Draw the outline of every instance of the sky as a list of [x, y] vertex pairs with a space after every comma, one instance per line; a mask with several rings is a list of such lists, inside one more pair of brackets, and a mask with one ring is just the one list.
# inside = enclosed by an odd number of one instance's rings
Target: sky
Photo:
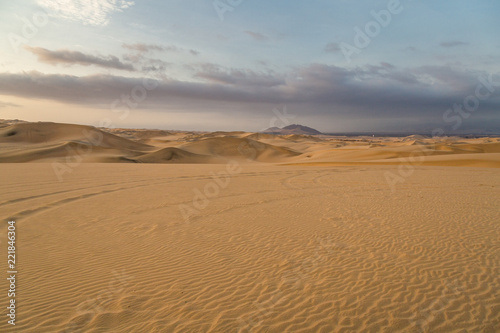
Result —
[[438, 135], [472, 132], [500, 132], [500, 19], [500, 0], [308, 0], [167, 0], [38, 0], [12, 1], [0, 0], [0, 118], [85, 124], [94, 126], [191, 130], [235, 130], [256, 131], [275, 126], [280, 127], [296, 123], [312, 127], [324, 132], [426, 132]]

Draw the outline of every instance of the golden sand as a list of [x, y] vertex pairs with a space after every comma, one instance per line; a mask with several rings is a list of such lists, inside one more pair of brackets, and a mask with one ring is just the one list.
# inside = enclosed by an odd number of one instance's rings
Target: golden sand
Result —
[[[16, 328], [20, 332], [498, 332], [500, 328], [500, 261], [499, 252], [500, 144], [497, 138], [466, 139], [460, 138], [381, 138], [289, 137], [243, 133], [161, 133], [155, 136], [102, 132], [99, 144], [93, 146], [81, 131], [93, 128], [53, 124], [28, 124], [26, 128], [0, 128], [0, 184], [0, 207], [3, 221], [15, 218], [17, 227], [18, 266]], [[5, 317], [0, 323], [0, 332], [9, 329]], [[1, 235], [6, 235], [7, 227], [3, 222]]]

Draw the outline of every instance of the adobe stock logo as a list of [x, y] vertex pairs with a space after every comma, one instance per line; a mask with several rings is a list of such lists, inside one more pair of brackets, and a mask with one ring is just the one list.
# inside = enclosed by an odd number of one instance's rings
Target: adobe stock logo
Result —
[[394, 15], [400, 14], [404, 8], [399, 0], [389, 0], [387, 4], [387, 9], [383, 9], [379, 11], [372, 10], [370, 13], [374, 20], [370, 20], [365, 24], [363, 29], [358, 26], [353, 27], [355, 34], [353, 40], [353, 45], [342, 41], [339, 46], [339, 47], [348, 63], [351, 62], [353, 55], [360, 54], [362, 50], [368, 47], [374, 38], [375, 38], [381, 33], [382, 29], [388, 27], [391, 23]]
[[28, 44], [30, 40], [36, 37], [40, 29], [47, 25], [49, 21], [49, 17], [46, 11], [38, 11], [32, 15], [31, 19], [24, 17], [20, 17], [23, 24], [20, 31], [21, 33], [20, 35], [16, 33], [10, 32], [7, 37], [15, 53], [19, 53], [19, 47], [24, 44]]
[[224, 16], [226, 12], [231, 12], [245, 0], [214, 0], [213, 2], [213, 6], [221, 21], [224, 21]]

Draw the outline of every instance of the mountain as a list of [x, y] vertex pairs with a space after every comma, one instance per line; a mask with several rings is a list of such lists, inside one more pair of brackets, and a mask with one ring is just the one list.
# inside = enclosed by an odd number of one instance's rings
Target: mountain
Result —
[[264, 133], [280, 134], [285, 135], [291, 134], [310, 135], [317, 135], [322, 134], [322, 133], [312, 128], [305, 126], [297, 124], [293, 124], [282, 128], [274, 127], [269, 128], [261, 132]]

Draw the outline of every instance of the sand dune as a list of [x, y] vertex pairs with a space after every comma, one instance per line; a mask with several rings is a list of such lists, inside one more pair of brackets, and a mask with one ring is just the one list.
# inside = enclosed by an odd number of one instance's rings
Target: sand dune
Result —
[[321, 138], [310, 135], [306, 135], [290, 134], [291, 135], [287, 135], [281, 136], [284, 138], [291, 141], [306, 141], [308, 142], [313, 141], [317, 142], [322, 140]]
[[124, 156], [131, 157], [156, 149], [152, 146], [129, 140], [100, 130], [89, 126], [48, 123], [22, 123], [13, 125], [0, 129], [0, 145], [2, 149], [0, 153], [0, 162], [7, 162], [14, 163], [39, 161], [52, 162], [56, 161], [89, 162], [120, 162]]
[[98, 162], [103, 161], [110, 156], [116, 156], [118, 159], [122, 154], [124, 150], [120, 150], [95, 146], [80, 142], [68, 141], [70, 142], [62, 142], [49, 145], [45, 145], [42, 147], [32, 147], [21, 149], [12, 149], [1, 154], [0, 155], [0, 162], [15, 163], [37, 161], [54, 161], [67, 158], [74, 159], [76, 158], [81, 159], [87, 162]]
[[[100, 129], [79, 125], [18, 122], [0, 126], [0, 209], [3, 221], [15, 219], [17, 227], [19, 286], [16, 297], [19, 332], [277, 332], [500, 332], [500, 247], [498, 199], [500, 195], [500, 138], [365, 137], [286, 135], [237, 132], [211, 133], [122, 129]], [[0, 332], [8, 331], [5, 319], [0, 322]], [[6, 224], [0, 225], [1, 233], [6, 236]]]
[[102, 131], [96, 128], [90, 126], [52, 123], [42, 123], [25, 123], [13, 125], [0, 129], [0, 143], [48, 143], [66, 141], [77, 141], [91, 145], [108, 148], [146, 150], [154, 147], [133, 141], [108, 133]]
[[488, 138], [470, 139], [455, 137], [429, 138], [418, 135], [399, 138], [346, 137], [302, 135], [298, 134], [285, 135], [241, 132], [214, 132], [210, 133], [135, 129], [99, 129], [88, 126], [50, 123], [27, 123], [17, 122], [0, 128], [0, 162], [63, 162], [69, 158], [83, 162], [122, 163], [129, 162], [152, 163], [180, 163], [187, 164], [224, 163], [229, 160], [237, 160], [241, 163], [273, 163], [311, 165], [358, 165], [403, 164], [488, 167], [498, 168], [498, 154], [500, 150], [500, 138]]
[[243, 137], [249, 139], [257, 140], [257, 141], [269, 139], [276, 139], [278, 136], [272, 134], [258, 133], [246, 133]]
[[182, 148], [195, 153], [217, 156], [231, 157], [231, 158], [255, 160], [261, 162], [268, 162], [273, 161], [277, 162], [296, 156], [300, 155], [300, 153], [285, 147], [274, 146], [269, 144], [246, 138], [224, 137], [220, 137], [216, 138], [209, 138], [186, 144], [181, 146]]
[[225, 162], [221, 159], [217, 159], [211, 156], [192, 153], [181, 149], [175, 148], [165, 148], [157, 151], [139, 156], [135, 158], [128, 159], [135, 162], [146, 163], [211, 163], [221, 163]]

